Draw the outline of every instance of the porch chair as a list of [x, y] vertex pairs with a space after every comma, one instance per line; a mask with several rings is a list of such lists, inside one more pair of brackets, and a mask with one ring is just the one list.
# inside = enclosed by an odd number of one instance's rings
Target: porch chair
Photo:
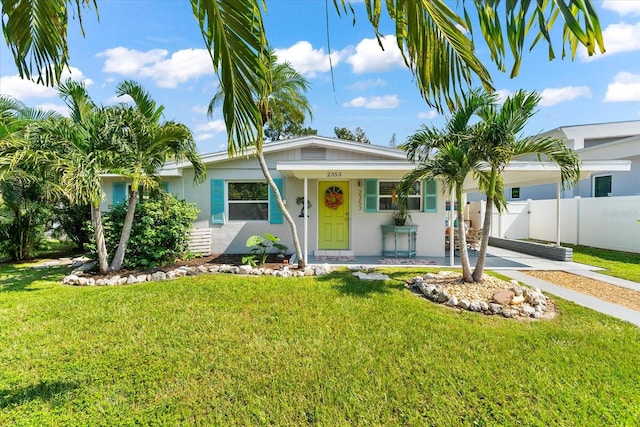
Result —
[[473, 250], [478, 251], [480, 247], [483, 231], [483, 229], [474, 229], [472, 228], [467, 231], [466, 235], [466, 239], [467, 247]]

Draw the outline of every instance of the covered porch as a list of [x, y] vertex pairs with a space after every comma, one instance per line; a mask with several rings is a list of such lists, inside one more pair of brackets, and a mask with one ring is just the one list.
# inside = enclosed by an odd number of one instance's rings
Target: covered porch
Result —
[[[366, 180], [381, 180], [398, 181], [416, 166], [408, 161], [395, 160], [335, 161], [330, 162], [307, 160], [303, 161], [277, 161], [276, 168], [285, 178], [302, 181], [303, 200], [319, 202], [318, 184], [322, 182], [345, 182], [352, 196], [345, 212], [350, 231], [348, 246], [335, 250], [319, 247], [318, 242], [320, 224], [318, 216], [303, 215], [302, 239], [303, 256], [310, 263], [336, 262], [347, 264], [393, 264], [388, 257], [382, 257], [381, 226], [390, 223], [390, 212], [381, 212], [377, 215], [366, 215], [366, 195], [363, 187]], [[425, 265], [456, 265], [453, 244], [445, 254], [445, 219], [452, 225], [454, 221], [454, 209], [446, 211], [445, 200], [454, 206], [452, 194], [444, 194], [438, 185], [438, 201], [435, 210], [427, 214], [419, 213], [413, 217], [413, 223], [419, 227], [419, 240], [413, 264], [421, 262]], [[513, 161], [503, 172], [504, 188], [530, 185], [555, 183], [557, 187], [557, 209], [560, 210], [561, 179], [559, 166], [549, 162], [527, 161]], [[596, 171], [629, 171], [630, 161], [583, 161], [580, 179], [587, 179]], [[463, 193], [478, 192], [478, 183], [469, 175], [463, 186]], [[513, 263], [514, 268], [525, 268], [517, 261], [512, 260], [505, 263]], [[494, 268], [490, 263], [500, 261], [487, 259], [487, 267]], [[559, 245], [560, 225], [556, 222], [556, 227]], [[310, 231], [314, 232], [315, 239], [310, 239]]]

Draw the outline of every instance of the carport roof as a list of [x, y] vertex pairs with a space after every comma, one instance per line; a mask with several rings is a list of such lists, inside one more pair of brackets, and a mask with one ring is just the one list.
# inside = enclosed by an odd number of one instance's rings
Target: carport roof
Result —
[[[283, 175], [298, 178], [333, 180], [342, 179], [366, 179], [370, 178], [399, 180], [406, 173], [415, 168], [415, 164], [405, 161], [279, 161], [276, 165], [277, 170]], [[512, 161], [503, 172], [504, 184], [505, 188], [552, 183], [560, 183], [560, 168], [552, 162], [524, 161]], [[583, 161], [581, 169], [581, 179], [587, 179], [595, 172], [629, 171], [631, 162], [624, 160], [610, 160], [608, 161]], [[478, 191], [478, 184], [470, 175], [464, 183], [463, 191], [468, 192]]]

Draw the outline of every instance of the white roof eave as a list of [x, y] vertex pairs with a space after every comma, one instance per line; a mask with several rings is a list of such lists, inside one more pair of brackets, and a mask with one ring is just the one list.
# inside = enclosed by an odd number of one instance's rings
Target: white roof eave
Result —
[[319, 179], [340, 179], [389, 178], [400, 179], [405, 174], [413, 169], [415, 165], [407, 161], [379, 161], [375, 160], [363, 161], [333, 161], [318, 160], [314, 161], [279, 161], [276, 165], [276, 169], [285, 176], [292, 176], [300, 179], [304, 178]]
[[[508, 188], [561, 182], [560, 168], [554, 163], [550, 162], [514, 161], [503, 170], [504, 187]], [[629, 171], [631, 166], [631, 162], [627, 160], [610, 160], [606, 161], [583, 161], [581, 168], [580, 179], [586, 179], [590, 177], [593, 172], [602, 172]], [[474, 192], [478, 191], [478, 184], [470, 175], [465, 181], [463, 188], [463, 192]]]

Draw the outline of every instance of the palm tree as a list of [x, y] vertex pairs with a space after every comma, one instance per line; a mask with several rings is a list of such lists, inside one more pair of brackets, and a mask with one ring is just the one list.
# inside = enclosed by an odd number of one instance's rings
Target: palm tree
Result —
[[[273, 120], [283, 121], [288, 119], [302, 121], [299, 117], [304, 117], [306, 112], [311, 118], [312, 112], [308, 101], [304, 93], [310, 88], [307, 80], [287, 63], [277, 63], [277, 56], [271, 51], [263, 58], [268, 72], [259, 89], [254, 95], [254, 102], [259, 110], [263, 127], [267, 125]], [[264, 156], [262, 139], [256, 139], [253, 144], [263, 174], [273, 192], [277, 203], [284, 217], [290, 226], [299, 267], [303, 268], [306, 264], [301, 248], [295, 223], [283, 202], [281, 194], [270, 173]], [[209, 104], [209, 116], [213, 113], [214, 107], [224, 101], [227, 95], [221, 86]]]
[[443, 130], [433, 127], [424, 126], [421, 130], [410, 136], [405, 144], [398, 147], [407, 152], [407, 156], [410, 161], [420, 163], [416, 168], [404, 176], [398, 188], [399, 194], [402, 201], [414, 183], [427, 179], [437, 179], [443, 184], [443, 190], [455, 191], [457, 204], [458, 237], [460, 246], [460, 255], [464, 281], [469, 282], [473, 281], [466, 243], [466, 237], [463, 222], [463, 195], [462, 190], [464, 181], [470, 173], [479, 171], [481, 166], [475, 156], [473, 147], [474, 141], [470, 132], [473, 127], [469, 122], [479, 110], [495, 101], [495, 97], [479, 91], [473, 91], [459, 108], [455, 109]]
[[480, 250], [473, 276], [474, 281], [481, 281], [485, 265], [493, 208], [498, 194], [501, 198], [496, 200], [502, 201], [502, 184], [501, 174], [510, 161], [522, 156], [533, 155], [540, 161], [549, 161], [555, 163], [560, 167], [562, 188], [578, 182], [580, 174], [580, 163], [578, 155], [564, 144], [562, 140], [548, 137], [542, 138], [538, 136], [523, 136], [519, 135], [528, 121], [536, 112], [537, 105], [541, 99], [539, 93], [520, 90], [507, 98], [501, 108], [495, 103], [483, 107], [478, 113], [483, 121], [474, 128], [475, 149], [480, 159], [489, 165], [487, 179], [481, 182], [481, 188], [486, 195], [486, 209]]
[[[59, 94], [65, 101], [70, 110], [71, 118], [62, 118], [53, 114], [40, 114], [29, 127], [29, 134], [22, 137], [8, 136], [4, 137], [0, 157], [5, 164], [18, 165], [29, 173], [32, 178], [37, 176], [44, 177], [54, 184], [57, 191], [75, 205], [89, 204], [91, 208], [100, 271], [104, 273], [108, 270], [107, 253], [104, 238], [99, 203], [105, 198], [101, 185], [101, 174], [107, 172], [105, 167], [108, 150], [104, 150], [104, 141], [108, 124], [103, 110], [97, 108], [88, 95], [83, 84], [69, 80], [59, 85]], [[7, 129], [15, 128], [18, 122], [14, 121], [7, 126], [1, 126], [3, 135]], [[6, 106], [11, 104], [1, 103]]]
[[44, 235], [44, 226], [52, 219], [50, 206], [61, 194], [59, 187], [55, 185], [52, 171], [31, 162], [27, 154], [37, 135], [34, 131], [40, 121], [59, 117], [57, 113], [28, 107], [22, 103], [6, 96], [0, 96], [0, 225], [0, 251], [4, 251], [14, 260], [20, 260], [30, 257]]
[[161, 167], [170, 159], [178, 161], [187, 160], [194, 166], [194, 183], [198, 184], [203, 182], [206, 176], [206, 171], [198, 153], [191, 131], [182, 124], [171, 121], [161, 122], [164, 106], [158, 105], [141, 85], [132, 81], [125, 81], [118, 84], [116, 92], [118, 96], [129, 95], [135, 103], [135, 109], [124, 105], [114, 110], [115, 114], [114, 123], [118, 123], [114, 141], [117, 145], [116, 163], [120, 166], [114, 169], [131, 180], [131, 190], [129, 196], [127, 210], [119, 243], [110, 267], [111, 271], [120, 271], [124, 258], [133, 223], [138, 193], [141, 186], [152, 188], [157, 187], [157, 174]]
[[42, 132], [50, 141], [49, 151], [57, 156], [52, 160], [61, 177], [60, 181], [70, 202], [75, 205], [90, 204], [100, 273], [108, 272], [108, 257], [100, 208], [100, 203], [105, 197], [101, 182], [101, 175], [110, 171], [108, 159], [112, 156], [108, 138], [112, 124], [108, 119], [108, 109], [100, 108], [91, 100], [84, 84], [69, 79], [59, 86], [58, 92], [68, 106], [70, 113], [69, 119], [43, 123]]
[[[480, 0], [462, 3], [463, 10], [458, 13], [450, 9], [446, 0], [415, 1], [411, 0], [365, 0], [367, 16], [378, 36], [383, 4], [395, 26], [397, 43], [415, 77], [418, 88], [427, 102], [441, 107], [445, 103], [451, 108], [461, 100], [461, 88], [469, 85], [475, 75], [486, 89], [492, 90], [492, 81], [489, 72], [475, 54], [474, 36], [481, 34], [491, 54], [491, 60], [504, 72], [507, 54], [513, 56], [512, 77], [518, 74], [526, 38], [536, 32], [532, 46], [542, 39], [548, 43], [550, 60], [555, 56], [549, 32], [560, 16], [562, 20], [562, 56], [566, 56], [565, 43], [570, 46], [571, 58], [575, 56], [578, 44], [585, 46], [589, 55], [605, 50], [599, 21], [591, 0], [553, 0], [546, 2]], [[254, 102], [254, 95], [260, 91], [268, 71], [263, 59], [269, 49], [262, 18], [262, 9], [266, 8], [266, 0], [191, 0], [192, 10], [211, 56], [214, 69], [219, 75], [221, 89], [225, 94], [222, 110], [227, 130], [229, 154], [240, 151], [262, 139], [263, 125], [258, 107]], [[67, 39], [68, 7], [73, 7], [82, 31], [83, 8], [97, 10], [97, 0], [40, 0], [36, 2], [25, 0], [2, 1], [2, 29], [21, 76], [29, 78], [35, 76], [49, 85], [59, 82], [62, 70], [69, 62]], [[354, 10], [348, 0], [333, 0], [338, 14], [353, 14]], [[479, 27], [473, 28], [470, 17], [474, 9], [477, 13]]]

